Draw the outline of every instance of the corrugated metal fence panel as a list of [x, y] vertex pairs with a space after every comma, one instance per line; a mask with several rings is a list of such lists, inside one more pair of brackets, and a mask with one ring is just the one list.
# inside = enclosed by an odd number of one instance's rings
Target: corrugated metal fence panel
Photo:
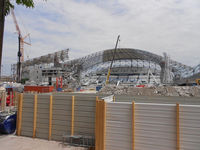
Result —
[[94, 136], [95, 132], [95, 120], [96, 96], [94, 95], [83, 95], [81, 96], [76, 96], [75, 99], [75, 103], [74, 110], [75, 108], [74, 123], [74, 134], [78, 135], [93, 136]]
[[124, 104], [126, 103], [107, 103], [106, 112], [106, 149], [109, 150], [131, 150], [132, 142], [131, 143], [132, 137], [132, 108], [131, 110], [132, 106], [130, 103]]
[[165, 150], [171, 150], [176, 149], [176, 106], [174, 105], [164, 104], [135, 104], [135, 150]]
[[[87, 135], [94, 136], [95, 128], [95, 120], [96, 94], [78, 94], [75, 96], [74, 117], [74, 135]], [[52, 140], [62, 140], [62, 136], [65, 134], [70, 135], [71, 133], [72, 101], [72, 94], [53, 94], [52, 115], [52, 137], [51, 135]], [[36, 138], [48, 139], [49, 133], [49, 110], [50, 94], [38, 94], [37, 106], [37, 110], [36, 133]], [[22, 129], [21, 135], [32, 137], [33, 133], [33, 129], [34, 107], [34, 94], [29, 94], [24, 94], [22, 117], [22, 125], [21, 129]]]
[[48, 139], [49, 131], [49, 107], [50, 95], [40, 94], [38, 94], [38, 98], [37, 113], [37, 119], [36, 136], [37, 138]]
[[70, 135], [71, 133], [71, 114], [72, 100], [72, 96], [66, 95], [53, 95], [53, 99], [52, 122], [52, 140], [58, 140], [58, 141], [62, 140], [62, 136], [65, 134], [66, 135]]
[[[163, 105], [161, 104], [135, 104], [135, 150], [169, 150], [176, 149], [176, 106], [168, 104]], [[121, 150], [123, 149], [130, 150], [132, 149], [132, 103], [107, 103], [106, 117], [106, 150]]]
[[134, 98], [133, 96], [121, 95], [115, 95], [115, 98], [116, 102], [131, 102], [135, 99]]
[[181, 142], [180, 140], [181, 146], [181, 150], [199, 150], [200, 148], [200, 106], [188, 105], [183, 105], [181, 106], [180, 107], [180, 130], [181, 136], [180, 134]]
[[22, 122], [21, 127], [22, 125], [21, 131], [21, 135], [24, 136], [32, 137], [33, 133], [33, 119], [34, 103], [34, 95], [32, 94], [24, 94], [23, 104], [22, 111]]

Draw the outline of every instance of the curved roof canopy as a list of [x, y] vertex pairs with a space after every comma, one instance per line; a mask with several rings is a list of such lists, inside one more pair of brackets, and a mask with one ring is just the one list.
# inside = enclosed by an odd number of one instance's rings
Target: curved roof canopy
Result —
[[[146, 51], [136, 49], [126, 48], [118, 48], [116, 51], [115, 56], [115, 60], [130, 59], [136, 59], [150, 61], [160, 64], [160, 63], [162, 60], [162, 56], [157, 55]], [[114, 49], [110, 49], [108, 50], [104, 50], [103, 55], [103, 62], [110, 61], [112, 60], [114, 52]]]

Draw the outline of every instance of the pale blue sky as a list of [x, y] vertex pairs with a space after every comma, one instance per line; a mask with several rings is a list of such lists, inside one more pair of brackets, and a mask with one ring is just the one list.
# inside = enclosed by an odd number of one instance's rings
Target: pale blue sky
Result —
[[[25, 46], [25, 58], [27, 58], [27, 53], [31, 59], [32, 58], [49, 53], [68, 48], [70, 49], [70, 58], [77, 58], [101, 50], [113, 48], [118, 34], [121, 35], [120, 47], [131, 48], [135, 48], [149, 51], [160, 55], [164, 52], [167, 52], [171, 57], [173, 59], [188, 65], [194, 66], [200, 63], [200, 41], [199, 43], [200, 33], [199, 29], [200, 25], [200, 0], [124, 0], [49, 0], [45, 2], [41, 0], [36, 0], [36, 4], [34, 9], [28, 9], [21, 6], [16, 6], [15, 13], [20, 27], [24, 35], [30, 32], [32, 47]], [[4, 42], [3, 61], [3, 74], [10, 74], [10, 64], [17, 62], [17, 36], [14, 24], [11, 15], [6, 17]]]

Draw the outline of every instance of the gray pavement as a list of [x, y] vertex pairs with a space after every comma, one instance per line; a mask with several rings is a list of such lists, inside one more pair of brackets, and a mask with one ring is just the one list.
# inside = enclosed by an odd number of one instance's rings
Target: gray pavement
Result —
[[35, 139], [26, 137], [11, 135], [0, 135], [0, 150], [86, 150], [86, 148], [74, 147], [69, 146], [65, 146], [61, 143], [60, 142], [44, 140], [40, 139]]

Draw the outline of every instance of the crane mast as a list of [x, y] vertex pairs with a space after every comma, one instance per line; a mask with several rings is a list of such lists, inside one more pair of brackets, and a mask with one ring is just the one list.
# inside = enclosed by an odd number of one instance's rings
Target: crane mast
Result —
[[17, 79], [19, 83], [21, 80], [21, 62], [25, 61], [24, 60], [24, 44], [31, 45], [30, 43], [23, 41], [29, 36], [31, 35], [29, 34], [27, 34], [27, 35], [23, 37], [20, 30], [19, 25], [18, 25], [16, 17], [13, 9], [11, 9], [11, 12], [13, 19], [16, 29], [16, 30], [18, 34], [19, 45], [18, 52], [18, 62], [17, 73], [18, 77]]

